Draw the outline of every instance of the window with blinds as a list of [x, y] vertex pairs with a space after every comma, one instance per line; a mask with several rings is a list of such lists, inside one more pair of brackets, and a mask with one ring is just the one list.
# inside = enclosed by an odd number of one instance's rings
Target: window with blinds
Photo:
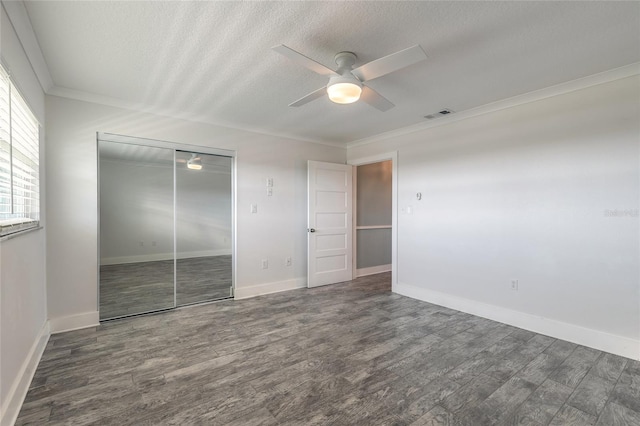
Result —
[[0, 65], [0, 236], [39, 226], [39, 124], [24, 100], [11, 81], [6, 71]]

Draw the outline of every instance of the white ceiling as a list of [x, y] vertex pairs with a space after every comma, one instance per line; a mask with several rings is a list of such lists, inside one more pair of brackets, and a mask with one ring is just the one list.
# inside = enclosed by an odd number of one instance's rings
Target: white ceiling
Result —
[[[26, 8], [55, 87], [49, 93], [72, 93], [80, 97], [105, 97], [158, 112], [234, 127], [314, 141], [346, 143], [423, 122], [425, 115], [447, 108], [458, 112], [640, 61], [640, 2], [249, 2], [27, 1]], [[430, 58], [423, 62], [370, 82], [371, 86], [397, 106], [383, 113], [363, 103], [337, 105], [324, 98], [295, 109], [287, 104], [326, 84], [327, 79], [299, 66], [270, 49], [277, 44], [284, 44], [334, 69], [333, 54], [346, 50], [355, 52], [359, 59], [356, 66], [419, 43]]]

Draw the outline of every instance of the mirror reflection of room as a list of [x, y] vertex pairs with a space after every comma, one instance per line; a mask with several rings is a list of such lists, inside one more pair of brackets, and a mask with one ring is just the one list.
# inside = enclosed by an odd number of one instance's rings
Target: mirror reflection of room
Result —
[[223, 298], [232, 297], [232, 273], [231, 252], [232, 248], [231, 231], [232, 227], [231, 158], [207, 154], [176, 151], [176, 299], [178, 306]]
[[107, 319], [173, 308], [178, 306], [232, 297], [232, 159], [228, 157], [147, 146], [100, 141], [100, 319]]

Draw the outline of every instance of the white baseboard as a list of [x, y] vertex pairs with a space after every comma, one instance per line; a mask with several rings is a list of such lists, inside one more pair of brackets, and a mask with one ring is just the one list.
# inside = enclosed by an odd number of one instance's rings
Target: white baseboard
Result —
[[0, 412], [0, 426], [13, 426], [17, 418], [36, 370], [41, 358], [50, 336], [49, 322], [45, 322], [19, 370], [15, 380], [4, 399]]
[[[173, 260], [173, 253], [157, 253], [153, 254], [149, 254], [115, 257], [100, 258], [100, 265], [106, 265], [124, 264], [168, 260]], [[224, 249], [186, 252], [178, 253], [177, 258], [182, 259], [227, 255], [231, 255], [232, 253], [231, 249], [226, 248]]]
[[625, 337], [551, 319], [480, 302], [426, 289], [403, 283], [399, 283], [393, 287], [393, 291], [399, 294], [460, 311], [538, 333], [636, 360], [640, 360], [640, 341]]
[[356, 272], [356, 277], [359, 277], [371, 275], [380, 273], [389, 272], [393, 269], [391, 264], [385, 264], [387, 265], [382, 265], [364, 268], [357, 269]]
[[234, 299], [243, 299], [268, 294], [291, 290], [307, 287], [307, 278], [296, 278], [296, 279], [274, 282], [263, 284], [245, 287], [236, 288]]
[[55, 334], [70, 331], [91, 327], [98, 326], [99, 324], [99, 311], [91, 311], [83, 313], [64, 317], [53, 318], [49, 320], [50, 326], [51, 334]]

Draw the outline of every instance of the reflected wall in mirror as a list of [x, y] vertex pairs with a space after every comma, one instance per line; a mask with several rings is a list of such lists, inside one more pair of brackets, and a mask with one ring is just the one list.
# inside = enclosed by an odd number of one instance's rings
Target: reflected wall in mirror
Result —
[[233, 158], [229, 156], [184, 151], [169, 143], [112, 135], [100, 134], [98, 143], [100, 200], [100, 242], [99, 307], [101, 320], [146, 313], [191, 304], [233, 297], [232, 255], [233, 239], [232, 217], [233, 184], [232, 180]]
[[99, 141], [100, 229], [100, 320], [175, 307], [174, 282], [174, 183], [174, 150], [170, 149], [103, 141]]
[[181, 151], [176, 151], [176, 300], [177, 306], [224, 298], [232, 297], [232, 159], [228, 157]]

